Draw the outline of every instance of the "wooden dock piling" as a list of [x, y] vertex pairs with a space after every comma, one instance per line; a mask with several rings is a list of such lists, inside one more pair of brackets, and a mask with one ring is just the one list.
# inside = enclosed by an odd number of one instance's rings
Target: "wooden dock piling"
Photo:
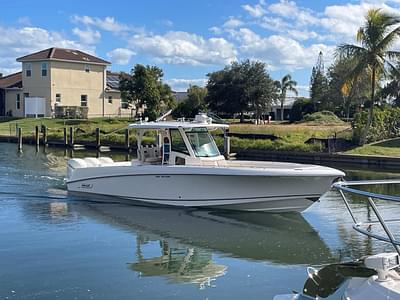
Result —
[[74, 144], [74, 130], [72, 126], [69, 129], [69, 147], [73, 148]]
[[22, 142], [23, 144], [22, 137], [22, 129], [20, 128], [19, 127], [17, 132], [18, 134], [18, 144], [17, 142], [18, 147], [17, 145], [18, 149], [17, 147], [18, 152], [22, 152]]
[[48, 145], [48, 132], [47, 127], [43, 125], [42, 127], [43, 141], [43, 145], [46, 146]]
[[36, 151], [38, 151], [40, 143], [40, 134], [39, 127], [37, 124], [35, 127], [35, 141]]
[[65, 126], [63, 129], [63, 145], [66, 147], [68, 145], [67, 134], [67, 129]]
[[130, 146], [129, 135], [130, 131], [129, 133], [129, 128], [126, 128], [125, 131], [125, 147], [128, 152], [130, 151]]
[[100, 132], [100, 128], [96, 128], [95, 132], [96, 138], [96, 147], [98, 150], [101, 146]]

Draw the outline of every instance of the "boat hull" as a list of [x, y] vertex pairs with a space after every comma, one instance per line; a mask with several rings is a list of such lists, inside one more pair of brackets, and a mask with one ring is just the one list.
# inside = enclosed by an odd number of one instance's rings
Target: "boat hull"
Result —
[[338, 177], [337, 174], [320, 174], [316, 176], [309, 174], [305, 176], [280, 176], [256, 174], [251, 175], [225, 174], [210, 174], [197, 172], [180, 174], [175, 170], [170, 169], [169, 172], [159, 172], [155, 169], [148, 173], [132, 172], [125, 172], [108, 176], [107, 168], [97, 168], [98, 172], [90, 177], [86, 176], [67, 181], [68, 191], [116, 197], [130, 201], [161, 205], [192, 207], [211, 207], [236, 210], [281, 212], [282, 211], [303, 211], [319, 198], [324, 192], [328, 190], [334, 180]]

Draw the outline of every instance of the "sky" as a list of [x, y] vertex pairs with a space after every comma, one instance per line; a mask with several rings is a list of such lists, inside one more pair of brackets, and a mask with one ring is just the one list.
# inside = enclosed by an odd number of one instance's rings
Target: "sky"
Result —
[[[324, 1], [252, 0], [118, 0], [111, 1], [73, 0], [64, 1], [44, 0], [22, 0], [10, 1], [0, 0], [0, 73], [6, 75], [20, 70], [21, 66], [14, 59], [24, 55], [51, 47], [59, 47], [77, 49], [93, 54], [111, 62], [110, 70], [129, 72], [135, 64], [157, 65], [164, 70], [164, 81], [177, 91], [185, 91], [189, 85], [206, 85], [208, 73], [219, 70], [233, 61], [251, 59], [265, 61], [268, 73], [277, 81], [288, 73], [297, 81], [300, 95], [307, 97], [312, 66], [316, 63], [319, 51], [323, 52], [325, 69], [332, 63], [336, 46], [342, 43], [355, 43], [356, 30], [363, 24], [365, 14], [369, 8], [379, 8], [392, 13], [400, 13], [400, 0], [328, 0]], [[400, 41], [392, 47], [400, 51]]]

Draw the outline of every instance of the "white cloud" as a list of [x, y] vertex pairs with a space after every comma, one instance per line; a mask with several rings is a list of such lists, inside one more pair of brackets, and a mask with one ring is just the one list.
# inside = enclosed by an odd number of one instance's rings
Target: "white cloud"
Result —
[[264, 3], [265, 5], [264, 1], [260, 1], [260, 3], [253, 6], [247, 4], [240, 6], [252, 16], [257, 18], [263, 16], [266, 12], [266, 11], [263, 7]]
[[17, 20], [18, 23], [25, 26], [31, 26], [32, 24], [30, 18], [27, 16], [22, 16], [24, 17], [19, 17]]
[[318, 19], [311, 10], [300, 8], [297, 5], [294, 1], [280, 0], [280, 2], [272, 4], [268, 6], [268, 10], [273, 13], [282, 17], [289, 19], [295, 20], [298, 26], [303, 26], [309, 24], [318, 24]]
[[232, 44], [222, 38], [214, 38], [206, 39], [198, 35], [180, 31], [170, 31], [163, 35], [146, 35], [142, 34], [134, 35], [129, 41], [130, 48], [136, 52], [154, 57], [156, 62], [174, 64], [205, 65], [203, 64], [224, 65], [236, 59], [236, 50]]
[[187, 90], [191, 85], [195, 85], [203, 87], [207, 84], [207, 79], [205, 78], [191, 79], [187, 79], [171, 78], [173, 79], [169, 79], [165, 80], [166, 83], [171, 86], [172, 90], [181, 92], [183, 91], [187, 91]]
[[271, 70], [284, 69], [294, 71], [292, 70], [307, 68], [313, 66], [320, 51], [324, 52], [324, 58], [328, 61], [332, 61], [335, 46], [330, 46], [323, 44], [313, 44], [309, 46], [304, 46], [297, 41], [289, 37], [280, 35], [273, 35], [266, 37], [262, 37], [247, 28], [243, 28], [236, 32], [236, 37], [240, 42], [239, 51], [245, 56], [255, 59], [259, 59], [265, 61]]
[[163, 20], [159, 20], [159, 23], [164, 26], [168, 27], [172, 27], [174, 24], [171, 20], [167, 19], [161, 19]]
[[133, 30], [136, 29], [132, 27], [122, 23], [116, 21], [114, 17], [112, 17], [108, 16], [103, 19], [102, 19], [98, 17], [85, 16], [73, 15], [71, 18], [72, 22], [78, 24], [83, 24], [87, 26], [92, 26], [97, 27], [103, 30], [115, 33], [119, 33]]
[[117, 48], [107, 53], [107, 56], [111, 59], [112, 63], [118, 64], [120, 65], [124, 65], [128, 64], [132, 56], [135, 55], [135, 51], [134, 53], [132, 50], [124, 48]]
[[79, 37], [80, 41], [84, 44], [90, 45], [91, 44], [95, 44], [100, 40], [101, 36], [100, 32], [96, 30], [96, 31], [89, 28], [85, 30], [82, 30], [78, 28], [73, 28], [72, 32]]
[[229, 18], [223, 25], [224, 28], [234, 28], [242, 26], [244, 24], [243, 21], [242, 21], [238, 19], [233, 17], [229, 17]]
[[23, 27], [19, 28], [11, 27], [0, 27], [0, 72], [7, 73], [12, 72], [16, 70], [20, 70], [21, 64], [15, 61], [18, 57], [48, 48], [53, 47], [71, 48], [80, 50], [94, 54], [95, 47], [91, 46], [85, 45], [73, 40], [68, 39], [58, 32], [50, 31], [42, 28], [34, 27]]

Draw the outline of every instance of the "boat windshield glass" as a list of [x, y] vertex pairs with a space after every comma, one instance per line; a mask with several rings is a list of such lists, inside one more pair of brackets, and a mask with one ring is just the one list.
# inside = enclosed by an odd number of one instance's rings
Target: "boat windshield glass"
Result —
[[213, 139], [206, 128], [192, 128], [188, 129], [184, 129], [187, 136], [191, 146], [194, 152], [197, 157], [214, 157], [220, 155], [219, 151]]

